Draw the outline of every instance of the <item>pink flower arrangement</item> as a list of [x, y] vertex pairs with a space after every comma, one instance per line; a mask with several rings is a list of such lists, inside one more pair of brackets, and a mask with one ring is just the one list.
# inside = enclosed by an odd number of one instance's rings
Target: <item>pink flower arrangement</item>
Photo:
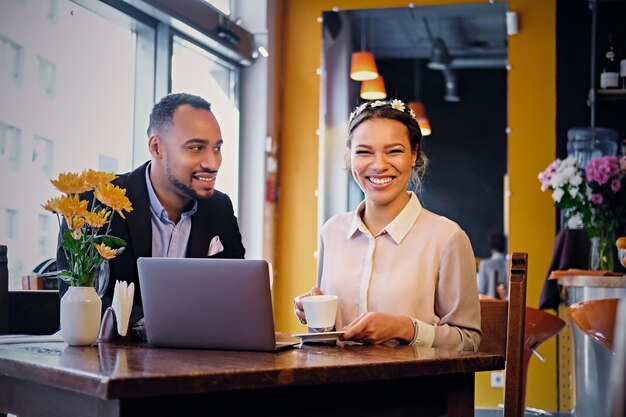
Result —
[[619, 223], [626, 220], [626, 192], [623, 191], [626, 184], [626, 158], [619, 159], [615, 156], [605, 156], [591, 159], [582, 170], [575, 158], [558, 159], [554, 161], [538, 176], [542, 191], [552, 190], [552, 197], [557, 207], [563, 209], [568, 217], [578, 216], [590, 237], [612, 237]]

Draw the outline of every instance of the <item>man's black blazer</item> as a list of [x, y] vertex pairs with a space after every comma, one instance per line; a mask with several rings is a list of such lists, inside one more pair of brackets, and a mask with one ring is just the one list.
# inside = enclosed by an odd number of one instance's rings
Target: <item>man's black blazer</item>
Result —
[[[141, 309], [142, 302], [136, 261], [140, 257], [150, 257], [152, 253], [152, 229], [150, 213], [150, 205], [145, 172], [147, 163], [133, 171], [119, 176], [113, 183], [127, 190], [126, 194], [133, 206], [133, 212], [125, 213], [126, 221], [119, 214], [115, 213], [112, 220], [110, 234], [124, 240], [127, 244], [124, 253], [109, 261], [110, 277], [106, 292], [102, 299], [104, 311], [111, 303], [116, 280], [124, 281], [135, 284], [133, 313], [131, 319], [131, 324], [143, 316]], [[205, 201], [198, 201], [197, 211], [191, 217], [192, 224], [188, 244], [186, 256], [190, 258], [201, 258], [208, 257], [209, 243], [217, 235], [224, 248], [222, 252], [215, 254], [211, 258], [244, 258], [245, 253], [237, 221], [230, 198], [225, 194], [215, 190], [213, 196]], [[63, 251], [59, 243], [57, 250], [57, 266], [59, 270], [68, 269], [68, 264]], [[59, 278], [60, 298], [67, 291], [67, 284]], [[91, 193], [88, 197], [91, 202]]]

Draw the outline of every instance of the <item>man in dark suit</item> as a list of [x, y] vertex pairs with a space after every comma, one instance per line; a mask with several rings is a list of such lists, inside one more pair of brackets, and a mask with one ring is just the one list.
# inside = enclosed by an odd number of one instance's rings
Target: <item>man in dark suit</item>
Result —
[[[219, 125], [210, 108], [210, 104], [200, 97], [188, 94], [170, 94], [155, 104], [151, 113], [148, 131], [151, 160], [133, 171], [119, 176], [113, 183], [125, 189], [134, 209], [124, 219], [117, 215], [113, 216], [110, 234], [125, 240], [126, 247], [123, 253], [109, 261], [110, 279], [103, 300], [103, 310], [110, 306], [116, 279], [135, 284], [134, 306], [130, 321], [131, 326], [143, 316], [136, 260], [140, 257], [190, 257], [243, 258], [245, 253], [231, 200], [227, 195], [215, 190], [216, 177], [222, 161], [221, 148], [223, 142]], [[57, 253], [58, 270], [68, 269], [68, 263], [60, 244]], [[59, 284], [61, 298], [67, 289], [67, 284], [60, 279]]]

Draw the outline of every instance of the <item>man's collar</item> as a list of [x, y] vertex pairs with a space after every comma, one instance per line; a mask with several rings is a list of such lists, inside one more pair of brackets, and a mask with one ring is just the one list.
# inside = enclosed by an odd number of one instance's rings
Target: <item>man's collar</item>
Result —
[[[411, 191], [409, 201], [399, 214], [387, 225], [381, 231], [378, 235], [388, 233], [395, 243], [399, 244], [407, 234], [415, 222], [422, 210], [422, 207], [415, 193]], [[349, 239], [358, 231], [373, 238], [371, 233], [367, 228], [362, 219], [362, 214], [365, 209], [365, 201], [362, 201], [354, 212], [354, 216], [348, 230], [346, 238]]]

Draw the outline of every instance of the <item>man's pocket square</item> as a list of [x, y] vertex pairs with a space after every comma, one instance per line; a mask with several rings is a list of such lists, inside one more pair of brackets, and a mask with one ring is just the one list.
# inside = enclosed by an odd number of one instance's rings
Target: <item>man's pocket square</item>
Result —
[[215, 236], [211, 241], [209, 245], [209, 248], [207, 256], [212, 256], [217, 254], [223, 251], [225, 249], [224, 248], [220, 240], [219, 236]]

